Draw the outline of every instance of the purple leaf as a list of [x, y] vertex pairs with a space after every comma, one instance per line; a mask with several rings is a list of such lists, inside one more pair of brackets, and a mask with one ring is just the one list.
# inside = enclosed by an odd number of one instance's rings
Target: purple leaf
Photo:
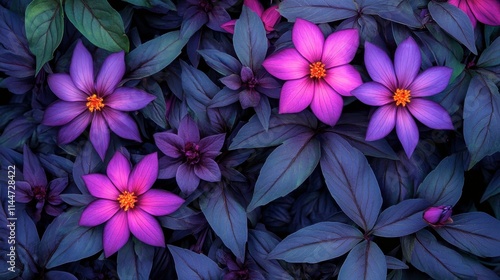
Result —
[[215, 262], [203, 254], [199, 254], [189, 250], [171, 245], [167, 245], [174, 259], [176, 272], [179, 280], [206, 279], [220, 279], [222, 276], [222, 271]]
[[129, 279], [146, 280], [150, 279], [150, 272], [152, 267], [153, 259], [155, 251], [153, 247], [145, 244], [140, 241], [136, 239], [129, 239], [127, 243], [118, 251], [117, 260], [117, 273], [120, 279]]
[[387, 265], [385, 257], [383, 253], [376, 243], [366, 240], [353, 248], [349, 253], [340, 270], [338, 278], [340, 280], [356, 279], [363, 280], [382, 280], [386, 279], [387, 273]]
[[248, 66], [255, 71], [260, 68], [266, 56], [268, 42], [267, 41], [266, 33], [262, 21], [259, 16], [244, 4], [240, 18], [236, 21], [234, 35], [233, 39], [234, 47], [237, 56], [244, 66]]
[[401, 202], [386, 209], [381, 213], [373, 230], [373, 234], [377, 236], [388, 237], [399, 237], [411, 234], [427, 226], [427, 225], [422, 218], [422, 212], [431, 204], [423, 199], [409, 199]]
[[349, 0], [335, 1], [313, 0], [286, 0], [280, 3], [279, 8], [280, 14], [290, 21], [295, 21], [297, 17], [316, 23], [324, 23], [344, 19], [358, 15], [357, 8], [355, 2]]

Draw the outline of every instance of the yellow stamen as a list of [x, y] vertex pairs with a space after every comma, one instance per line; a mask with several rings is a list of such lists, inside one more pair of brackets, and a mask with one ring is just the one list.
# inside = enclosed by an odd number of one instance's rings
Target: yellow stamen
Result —
[[327, 75], [326, 74], [325, 64], [321, 62], [316, 62], [309, 65], [310, 69], [310, 78], [316, 78], [318, 79], [323, 78]]
[[117, 199], [120, 204], [120, 209], [121, 207], [124, 211], [128, 211], [129, 209], [133, 209], [137, 200], [137, 196], [134, 195], [134, 192], [132, 192], [124, 191], [123, 193], [119, 195]]
[[396, 102], [396, 106], [403, 105], [401, 106], [405, 107], [407, 103], [410, 103], [411, 94], [409, 93], [412, 91], [405, 89], [400, 89], [398, 88], [394, 94], [393, 96], [393, 100]]
[[103, 102], [103, 98], [97, 97], [97, 95], [95, 94], [91, 95], [93, 96], [87, 97], [87, 101], [86, 105], [90, 112], [92, 112], [95, 110], [96, 110], [100, 111], [105, 105]]

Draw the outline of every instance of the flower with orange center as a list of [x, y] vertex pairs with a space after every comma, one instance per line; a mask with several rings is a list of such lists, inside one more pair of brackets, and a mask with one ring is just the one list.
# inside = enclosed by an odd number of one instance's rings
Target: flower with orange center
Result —
[[103, 102], [103, 98], [99, 98], [96, 94], [92, 94], [94, 95], [87, 97], [87, 101], [86, 105], [90, 112], [93, 112], [94, 110], [98, 110], [100, 111], [105, 105]]
[[431, 67], [419, 74], [421, 63], [421, 56], [419, 48], [413, 37], [409, 38], [400, 43], [396, 50], [393, 63], [387, 54], [380, 48], [368, 42], [365, 43], [365, 63], [368, 73], [374, 81], [365, 83], [351, 92], [354, 96], [367, 105], [380, 106], [373, 114], [368, 126], [366, 137], [367, 142], [380, 139], [388, 135], [396, 126], [396, 133], [409, 159], [418, 144], [419, 133], [415, 118], [428, 127], [435, 129], [453, 129], [453, 125], [447, 111], [440, 105], [423, 97], [435, 95], [447, 88], [452, 72], [451, 68], [440, 66]]
[[316, 62], [309, 65], [310, 71], [310, 78], [316, 78], [318, 79], [323, 78], [327, 75], [326, 74], [325, 64], [321, 62]]
[[101, 174], [87, 174], [82, 177], [91, 195], [97, 198], [84, 209], [79, 222], [80, 226], [93, 227], [105, 223], [103, 237], [104, 255], [108, 257], [118, 251], [128, 241], [131, 232], [138, 239], [149, 245], [164, 247], [165, 243], [163, 231], [155, 216], [167, 215], [176, 211], [184, 202], [182, 198], [165, 190], [151, 189], [158, 176], [158, 161], [156, 153], [146, 155], [132, 169], [130, 163], [122, 153], [116, 152], [109, 162], [106, 172], [108, 176]]

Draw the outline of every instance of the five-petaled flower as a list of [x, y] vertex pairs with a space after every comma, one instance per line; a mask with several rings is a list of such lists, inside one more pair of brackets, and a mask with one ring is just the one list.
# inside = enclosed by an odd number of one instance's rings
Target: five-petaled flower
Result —
[[91, 195], [97, 198], [86, 207], [81, 216], [79, 224], [83, 226], [93, 227], [105, 223], [103, 237], [104, 255], [108, 257], [118, 251], [128, 241], [131, 232], [138, 239], [148, 245], [165, 247], [164, 235], [159, 223], [154, 217], [167, 215], [176, 211], [184, 202], [182, 198], [165, 190], [151, 189], [158, 176], [158, 162], [157, 153], [148, 154], [143, 158], [131, 170], [131, 164], [122, 153], [116, 152], [109, 162], [106, 172], [108, 176], [101, 174], [87, 174], [82, 177]]
[[438, 206], [436, 207], [430, 207], [426, 209], [423, 213], [423, 219], [430, 225], [434, 227], [438, 227], [454, 222], [451, 218], [452, 212], [452, 207], [450, 206]]
[[61, 192], [65, 189], [68, 184], [68, 177], [57, 178], [49, 182], [48, 181], [44, 170], [39, 160], [26, 144], [23, 149], [23, 169], [24, 181], [16, 181], [16, 202], [25, 203], [35, 202], [35, 209], [29, 209], [28, 213], [32, 215], [35, 221], [40, 221], [42, 212], [43, 211], [52, 216], [57, 216], [63, 212], [63, 202], [60, 196]]
[[92, 56], [79, 40], [73, 52], [69, 74], [53, 74], [48, 77], [49, 86], [56, 96], [62, 99], [53, 103], [46, 109], [42, 123], [51, 126], [62, 126], [58, 135], [58, 143], [63, 144], [70, 143], [80, 135], [91, 122], [90, 135], [90, 140], [100, 157], [104, 159], [110, 140], [110, 133], [108, 127], [120, 137], [140, 142], [141, 140], [137, 125], [131, 117], [125, 112], [138, 110], [143, 108], [156, 97], [136, 88], [118, 86], [125, 72], [124, 52], [113, 53], [106, 58], [95, 80]]
[[450, 117], [446, 110], [436, 103], [423, 98], [434, 95], [444, 90], [447, 86], [452, 73], [452, 69], [441, 66], [432, 67], [419, 74], [421, 63], [421, 56], [419, 48], [413, 38], [409, 37], [398, 46], [394, 58], [394, 66], [389, 57], [384, 51], [369, 42], [365, 42], [365, 53], [364, 57], [367, 70], [374, 82], [368, 82], [350, 92], [363, 103], [374, 106], [381, 106], [372, 115], [365, 140], [371, 141], [381, 139], [390, 133], [395, 126], [397, 134], [408, 157], [410, 158], [419, 140], [419, 132], [414, 117], [427, 126], [434, 129], [453, 129], [453, 125]]
[[343, 102], [341, 95], [350, 96], [352, 90], [362, 84], [360, 75], [354, 67], [348, 64], [354, 57], [359, 44], [359, 37], [357, 29], [349, 29], [337, 31], [331, 34], [325, 39], [319, 27], [310, 22], [297, 18], [292, 30], [292, 40], [295, 47], [283, 50], [268, 57], [263, 63], [264, 68], [271, 74], [279, 79], [286, 80], [281, 91], [279, 106], [279, 113], [295, 113], [303, 110], [310, 105], [313, 112], [322, 122], [333, 126], [338, 120], [342, 112]]
[[[264, 10], [262, 4], [257, 0], [244, 0], [244, 5], [248, 7], [260, 17], [264, 25], [266, 32], [269, 33], [273, 31], [276, 24], [280, 21], [281, 17], [280, 13], [278, 11], [278, 6], [274, 5]], [[235, 19], [222, 24], [221, 26], [224, 30], [234, 35], [234, 30], [236, 21]]]
[[160, 159], [161, 167], [166, 166], [160, 172], [160, 178], [176, 178], [176, 182], [183, 193], [188, 194], [192, 193], [198, 186], [201, 179], [210, 182], [217, 182], [221, 180], [221, 172], [217, 163], [214, 159], [219, 155], [225, 139], [225, 134], [212, 135], [201, 139], [198, 127], [194, 121], [189, 116], [185, 116], [181, 121], [179, 125], [177, 134], [169, 132], [162, 132], [154, 134], [154, 137], [157, 147], [167, 156]]
[[459, 8], [466, 13], [470, 20], [473, 26], [475, 27], [478, 21], [488, 25], [496, 26], [500, 25], [500, 1], [496, 0], [449, 0], [449, 3]]

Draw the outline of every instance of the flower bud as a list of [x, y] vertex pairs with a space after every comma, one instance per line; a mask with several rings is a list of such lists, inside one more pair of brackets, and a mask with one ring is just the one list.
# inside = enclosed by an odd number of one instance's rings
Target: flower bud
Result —
[[450, 206], [439, 206], [435, 207], [430, 207], [425, 210], [423, 214], [423, 219], [430, 225], [434, 227], [439, 227], [452, 222], [454, 221], [451, 219], [452, 211], [452, 207]]

